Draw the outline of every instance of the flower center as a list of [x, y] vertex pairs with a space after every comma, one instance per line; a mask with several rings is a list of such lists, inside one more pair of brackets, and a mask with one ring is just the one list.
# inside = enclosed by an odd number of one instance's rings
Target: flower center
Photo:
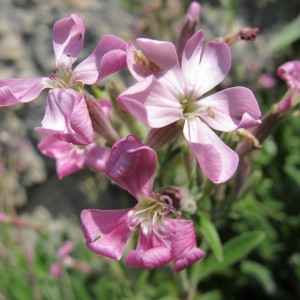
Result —
[[147, 231], [153, 230], [157, 235], [163, 225], [163, 219], [168, 213], [172, 212], [176, 217], [176, 218], [180, 217], [180, 213], [175, 210], [172, 205], [172, 200], [169, 196], [165, 195], [162, 196], [158, 194], [154, 194], [153, 198], [150, 198], [142, 194], [138, 199], [139, 201], [135, 208], [131, 213], [128, 218], [128, 225], [131, 231], [135, 231], [137, 226], [140, 224], [144, 227], [142, 228]]
[[59, 62], [57, 72], [49, 76], [49, 78], [54, 89], [55, 88], [72, 88], [78, 91], [80, 91], [84, 84], [85, 83], [80, 80], [74, 80], [74, 78], [73, 73], [71, 68], [72, 64], [71, 59], [71, 54], [69, 53], [65, 53], [65, 57]]

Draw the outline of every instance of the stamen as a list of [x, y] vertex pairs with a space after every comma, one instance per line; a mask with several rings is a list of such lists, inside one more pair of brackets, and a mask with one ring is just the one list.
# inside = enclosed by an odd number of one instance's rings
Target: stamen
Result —
[[134, 57], [135, 61], [136, 61], [141, 64], [143, 68], [152, 73], [157, 73], [162, 72], [165, 70], [163, 69], [157, 65], [146, 56], [141, 50], [138, 50], [134, 52]]
[[210, 117], [214, 118], [215, 117], [215, 113], [212, 109], [211, 107], [207, 107], [207, 109], [206, 110]]
[[76, 80], [75, 82], [80, 85], [83, 86], [84, 86], [84, 85], [83, 81], [80, 80]]
[[185, 110], [188, 104], [188, 100], [187, 99], [183, 99], [181, 105], [182, 109]]

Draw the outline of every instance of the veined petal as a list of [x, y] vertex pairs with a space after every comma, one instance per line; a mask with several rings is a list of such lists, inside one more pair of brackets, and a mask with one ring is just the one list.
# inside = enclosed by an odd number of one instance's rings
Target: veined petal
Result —
[[137, 198], [140, 193], [144, 194], [150, 197], [152, 196], [152, 189], [156, 166], [157, 166], [157, 159], [156, 152], [149, 147], [141, 143], [139, 139], [133, 136], [129, 136], [122, 139], [112, 146], [110, 158], [107, 163], [106, 168], [106, 175], [127, 191]]
[[180, 220], [165, 218], [165, 224], [169, 229], [172, 234], [170, 235], [171, 239], [171, 251], [174, 263], [174, 268], [176, 272], [181, 271], [196, 261], [204, 257], [205, 253], [201, 249], [197, 248], [196, 242], [196, 238], [194, 228], [192, 221], [186, 220]]
[[44, 77], [35, 77], [37, 78], [20, 79], [14, 78], [0, 79], [0, 106], [11, 106], [17, 104], [29, 102], [33, 100], [39, 96], [43, 89], [51, 87], [47, 82], [48, 78]]
[[197, 102], [201, 110], [207, 106], [208, 110], [206, 114], [201, 113], [201, 118], [211, 127], [217, 130], [226, 132], [234, 130], [238, 128], [245, 128], [260, 124], [261, 121], [257, 119], [261, 116], [261, 113], [257, 102], [251, 90], [244, 87], [232, 87], [213, 94], [198, 101]]
[[81, 211], [81, 219], [82, 229], [86, 242], [87, 247], [93, 251], [110, 258], [118, 260], [121, 258], [125, 245], [132, 232], [127, 225], [127, 216], [131, 209], [111, 210], [106, 210], [89, 209]]
[[98, 170], [96, 171], [104, 172], [106, 168], [106, 165], [110, 155], [110, 150], [109, 148], [101, 147], [95, 143], [93, 143], [85, 147], [85, 164], [93, 169]]
[[[223, 42], [209, 42], [205, 47], [201, 57], [201, 51], [199, 43], [201, 43], [203, 38], [202, 33], [198, 31], [187, 43], [184, 50], [182, 64], [182, 71], [186, 86], [189, 91], [194, 91], [195, 98], [198, 98], [213, 88], [224, 80], [230, 69], [231, 65], [231, 57], [230, 50], [227, 44]], [[193, 62], [196, 65], [192, 66]]]
[[60, 139], [75, 144], [90, 144], [93, 140], [94, 133], [87, 107], [86, 102], [83, 95], [71, 89], [54, 89], [49, 92], [45, 114], [42, 124], [43, 127], [36, 128], [37, 131], [45, 132], [49, 134], [53, 134]]
[[104, 35], [99, 42], [95, 49], [90, 55], [90, 56], [80, 63], [74, 70], [75, 80], [79, 80], [86, 84], [93, 84], [107, 76], [125, 67], [126, 67], [126, 43], [118, 37], [111, 35]]
[[127, 89], [118, 97], [118, 101], [122, 107], [138, 119], [151, 128], [160, 128], [170, 124], [182, 118], [183, 116], [181, 105], [177, 97], [178, 95], [176, 90], [170, 90], [167, 88], [152, 75], [150, 75]]
[[148, 232], [146, 229], [144, 233], [143, 228], [142, 227], [139, 237], [137, 248], [129, 253], [126, 258], [126, 263], [131, 266], [140, 268], [153, 269], [163, 265], [171, 261], [172, 257], [170, 250], [166, 245], [163, 240], [159, 239], [153, 232]]
[[183, 71], [187, 70], [185, 74], [185, 80], [186, 80], [188, 84], [195, 81], [195, 76], [198, 72], [200, 61], [204, 36], [203, 32], [204, 31], [200, 30], [194, 34], [188, 41], [185, 46], [182, 58], [181, 67]]
[[184, 135], [190, 147], [193, 149], [202, 171], [209, 179], [215, 183], [221, 183], [230, 179], [236, 171], [239, 159], [238, 155], [221, 140], [209, 127], [198, 118], [191, 119], [187, 119], [184, 126]]
[[84, 150], [80, 149], [76, 146], [67, 142], [58, 139], [54, 136], [50, 135], [45, 137], [38, 145], [38, 149], [45, 155], [56, 159], [56, 169], [58, 176], [60, 179], [78, 171], [83, 168], [84, 164]]
[[63, 65], [68, 69], [71, 67], [74, 62], [78, 57], [83, 47], [84, 43], [85, 28], [83, 20], [80, 16], [76, 14], [72, 14], [70, 18], [65, 18], [58, 21], [54, 24], [53, 29], [53, 45], [55, 54], [56, 66]]

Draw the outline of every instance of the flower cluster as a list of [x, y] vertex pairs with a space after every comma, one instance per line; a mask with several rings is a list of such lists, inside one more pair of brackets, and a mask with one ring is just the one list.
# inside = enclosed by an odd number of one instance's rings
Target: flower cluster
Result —
[[[46, 102], [45, 116], [37, 130], [46, 134], [37, 147], [45, 155], [55, 159], [58, 177], [62, 178], [87, 166], [106, 175], [108, 179], [127, 191], [136, 199], [135, 207], [113, 210], [86, 209], [81, 212], [82, 228], [87, 247], [93, 251], [109, 258], [119, 260], [132, 233], [139, 230], [139, 236], [136, 249], [128, 252], [125, 263], [135, 267], [152, 269], [173, 261], [175, 271], [181, 271], [194, 262], [204, 257], [205, 253], [198, 247], [193, 222], [185, 218], [181, 212], [185, 207], [185, 197], [186, 187], [162, 187], [157, 191], [152, 191], [158, 165], [157, 150], [174, 142], [187, 143], [189, 154], [194, 157], [203, 176], [215, 184], [226, 183], [235, 173], [239, 163], [239, 153], [221, 137], [226, 133], [247, 129], [255, 135], [253, 128], [261, 128], [261, 113], [254, 94], [247, 87], [238, 86], [219, 90], [215, 89], [227, 76], [231, 67], [230, 45], [240, 37], [241, 33], [228, 41], [211, 41], [205, 44], [203, 30], [194, 31], [201, 11], [199, 3], [191, 2], [177, 47], [171, 42], [142, 38], [127, 43], [112, 35], [103, 36], [90, 56], [73, 68], [84, 45], [85, 26], [81, 17], [75, 14], [55, 22], [53, 29], [53, 43], [56, 66], [56, 72], [47, 77], [38, 77], [27, 79], [0, 79], [0, 106], [10, 106], [28, 102], [37, 98], [44, 89], [50, 89]], [[97, 99], [84, 87], [96, 84], [107, 76], [126, 67], [137, 82], [117, 95], [116, 103], [125, 115], [143, 123], [149, 130], [147, 135], [138, 137], [132, 133], [124, 135], [116, 129], [110, 119], [113, 106], [108, 99]], [[290, 89], [286, 100], [282, 100], [279, 106], [282, 111], [286, 111], [299, 100], [299, 62], [291, 62], [279, 68], [279, 75], [288, 82]], [[253, 40], [258, 32], [257, 28], [245, 37]]]

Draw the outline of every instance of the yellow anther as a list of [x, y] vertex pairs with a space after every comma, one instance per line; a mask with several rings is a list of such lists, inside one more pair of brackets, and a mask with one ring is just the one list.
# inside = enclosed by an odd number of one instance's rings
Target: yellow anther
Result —
[[143, 67], [143, 68], [152, 73], [156, 73], [164, 71], [164, 69], [163, 69], [150, 60], [141, 50], [138, 50], [134, 52], [134, 57], [135, 61], [139, 62]]
[[206, 110], [210, 117], [213, 118], [215, 117], [215, 113], [212, 109], [211, 107], [207, 107], [207, 109]]

